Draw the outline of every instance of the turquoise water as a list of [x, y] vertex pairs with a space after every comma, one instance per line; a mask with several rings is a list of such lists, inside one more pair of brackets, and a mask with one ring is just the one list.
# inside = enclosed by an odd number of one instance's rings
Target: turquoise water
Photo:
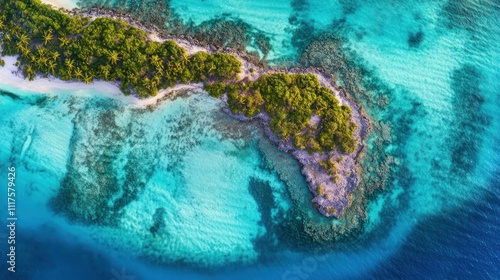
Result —
[[[24, 273], [32, 279], [63, 279], [65, 274], [79, 272], [83, 280], [91, 277], [108, 279], [124, 272], [142, 279], [189, 278], [244, 279], [431, 278], [486, 279], [500, 277], [499, 205], [500, 127], [500, 5], [493, 1], [371, 1], [367, 3], [360, 1], [172, 1], [170, 6], [185, 21], [192, 20], [197, 24], [226, 13], [243, 20], [270, 37], [273, 49], [268, 57], [278, 63], [282, 57], [298, 59], [302, 47], [322, 32], [331, 31], [344, 38], [343, 44], [355, 64], [368, 70], [366, 79], [386, 87], [387, 106], [367, 106], [370, 115], [389, 126], [390, 140], [383, 145], [384, 152], [397, 159], [385, 191], [372, 198], [368, 206], [368, 218], [361, 235], [323, 252], [304, 252], [277, 241], [274, 231], [292, 205], [283, 173], [297, 173], [297, 165], [291, 164], [281, 173], [271, 168], [273, 159], [265, 155], [273, 149], [263, 138], [257, 125], [238, 123], [219, 112], [217, 102], [203, 95], [194, 94], [163, 103], [153, 110], [142, 109], [110, 98], [76, 98], [66, 93], [51, 93], [48, 98], [0, 85], [23, 97], [17, 100], [2, 94], [1, 168], [11, 161], [19, 168], [19, 188], [23, 190], [19, 210], [24, 219], [20, 233], [26, 245], [25, 263], [39, 263], [29, 258], [42, 258], [47, 260]], [[73, 190], [87, 199], [62, 199], [61, 188], [77, 185], [89, 188]], [[99, 188], [103, 183], [114, 187], [113, 192], [107, 193]], [[293, 162], [283, 154], [284, 159], [275, 158], [274, 164]], [[67, 270], [55, 269], [66, 260], [70, 260]], [[68, 248], [57, 254], [43, 248]], [[82, 178], [71, 174], [89, 174]], [[30, 248], [41, 248], [38, 254]]]
[[[219, 111], [220, 103], [206, 95], [190, 94], [165, 101], [155, 109], [138, 108], [117, 99], [94, 97], [75, 97], [67, 93], [43, 95], [24, 92], [15, 99], [6, 95], [2, 95], [3, 120], [9, 127], [3, 130], [1, 140], [3, 169], [8, 163], [17, 167], [18, 179], [19, 216], [25, 220], [22, 225], [33, 230], [56, 219], [70, 232], [83, 231], [97, 242], [164, 264], [181, 259], [188, 264], [207, 267], [218, 267], [233, 263], [253, 263], [259, 255], [254, 248], [254, 241], [266, 233], [256, 201], [249, 191], [249, 185], [256, 181], [266, 185], [279, 202], [270, 214], [275, 216], [288, 208], [286, 188], [276, 175], [264, 167], [259, 148], [270, 143], [258, 145], [262, 137], [257, 126], [239, 123]], [[66, 215], [89, 226], [83, 228], [79, 225], [67, 225], [60, 219]]]

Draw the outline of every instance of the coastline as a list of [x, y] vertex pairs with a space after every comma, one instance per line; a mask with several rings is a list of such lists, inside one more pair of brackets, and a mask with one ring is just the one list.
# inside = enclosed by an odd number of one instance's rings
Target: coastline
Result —
[[0, 68], [0, 84], [5, 84], [20, 89], [29, 91], [35, 93], [48, 94], [52, 91], [63, 90], [71, 90], [76, 92], [76, 94], [89, 95], [92, 90], [97, 91], [111, 97], [130, 100], [130, 102], [134, 102], [134, 100], [140, 100], [136, 97], [123, 95], [116, 84], [100, 81], [96, 81], [91, 84], [86, 84], [82, 82], [70, 82], [61, 80], [50, 76], [46, 78], [38, 76], [32, 81], [27, 80], [15, 64], [17, 60], [17, 56], [5, 56], [1, 58], [5, 61], [5, 66]]
[[57, 9], [61, 8], [71, 10], [69, 9], [77, 8], [75, 1], [67, 0], [42, 0], [41, 2], [45, 4], [48, 4], [52, 6]]
[[[258, 120], [265, 134], [278, 149], [293, 156], [301, 164], [301, 172], [308, 184], [309, 190], [314, 197], [311, 201], [319, 212], [326, 217], [332, 217], [339, 218], [350, 205], [350, 193], [358, 186], [360, 179], [360, 172], [359, 167], [365, 153], [365, 140], [371, 130], [370, 118], [363, 112], [361, 107], [343, 90], [335, 87], [334, 82], [328, 74], [315, 69], [308, 69], [294, 68], [285, 72], [290, 73], [311, 73], [318, 77], [321, 85], [330, 88], [342, 105], [345, 105], [351, 108], [351, 120], [355, 123], [357, 127], [354, 132], [354, 137], [358, 139], [356, 148], [354, 152], [349, 154], [343, 154], [337, 151], [310, 154], [306, 151], [295, 148], [292, 141], [285, 142], [279, 139], [269, 126], [269, 115], [263, 111], [250, 119], [242, 114], [235, 114], [228, 107], [226, 101], [223, 111], [230, 116], [244, 122]], [[325, 161], [332, 158], [338, 163], [335, 176], [330, 175], [320, 162]], [[333, 212], [329, 209], [339, 209], [339, 212]], [[268, 70], [265, 73], [276, 73]]]
[[[280, 150], [288, 153], [298, 160], [301, 166], [301, 170], [308, 183], [309, 191], [315, 196], [311, 201], [323, 216], [339, 218], [350, 205], [349, 194], [357, 187], [360, 180], [359, 167], [365, 148], [364, 142], [370, 130], [370, 120], [360, 107], [348, 93], [336, 87], [335, 82], [330, 74], [323, 70], [315, 68], [292, 68], [268, 67], [255, 64], [247, 54], [235, 51], [225, 51], [209, 46], [204, 46], [194, 39], [187, 36], [168, 36], [164, 34], [155, 26], [145, 26], [128, 16], [105, 10], [95, 9], [84, 11], [77, 9], [68, 10], [60, 6], [59, 10], [70, 15], [83, 15], [91, 18], [106, 17], [123, 20], [129, 24], [148, 33], [150, 40], [161, 42], [172, 39], [190, 55], [203, 50], [208, 53], [221, 52], [233, 55], [242, 63], [242, 71], [237, 80], [255, 80], [264, 74], [279, 73], [298, 74], [313, 73], [319, 80], [321, 85], [330, 88], [341, 104], [351, 108], [351, 119], [357, 126], [354, 132], [354, 138], [358, 139], [355, 152], [348, 154], [342, 154], [336, 151], [309, 154], [306, 150], [295, 149], [293, 143], [279, 140], [269, 127], [269, 117], [264, 111], [251, 119], [259, 119], [265, 133]], [[25, 87], [30, 90], [32, 86], [38, 91], [46, 91], [52, 89], [62, 89], [80, 91], [94, 89], [124, 100], [139, 106], [153, 106], [173, 92], [181, 90], [202, 90], [203, 84], [184, 84], [161, 90], [156, 96], [145, 99], [140, 99], [134, 96], [126, 96], [121, 93], [117, 85], [109, 82], [96, 81], [89, 85], [79, 82], [66, 82], [53, 78], [37, 78], [32, 82], [25, 80], [15, 82], [15, 86]], [[321, 163], [331, 159], [336, 162], [337, 170], [333, 177]], [[242, 115], [235, 114], [229, 110], [225, 98], [223, 98], [224, 107], [223, 111], [235, 118], [242, 121], [252, 120]], [[4, 68], [8, 68], [12, 75], [16, 77], [17, 69], [12, 69], [15, 58], [11, 57]], [[17, 80], [23, 80], [17, 76]]]
[[132, 95], [124, 95], [120, 90], [117, 84], [110, 82], [97, 80], [90, 84], [86, 84], [78, 81], [64, 81], [49, 75], [48, 77], [37, 76], [32, 82], [23, 77], [17, 66], [14, 65], [17, 59], [15, 56], [6, 56], [1, 58], [5, 61], [5, 66], [0, 68], [0, 83], [8, 86], [38, 94], [52, 94], [53, 91], [71, 91], [73, 95], [88, 96], [104, 95], [108, 97], [120, 100], [133, 106], [142, 107], [153, 106], [170, 95], [174, 92], [189, 90], [197, 91], [202, 89], [202, 83], [190, 84], [180, 84], [173, 87], [160, 90], [156, 96], [150, 97], [145, 99], [141, 99]]

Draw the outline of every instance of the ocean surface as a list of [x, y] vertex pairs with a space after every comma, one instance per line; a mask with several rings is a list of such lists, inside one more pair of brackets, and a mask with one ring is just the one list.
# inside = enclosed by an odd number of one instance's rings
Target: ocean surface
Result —
[[[363, 70], [364, 80], [371, 86], [365, 97], [356, 95], [376, 124], [383, 124], [384, 130], [370, 140], [370, 148], [393, 159], [384, 189], [373, 194], [368, 201], [367, 216], [360, 233], [323, 250], [318, 246], [306, 250], [280, 242], [278, 228], [295, 206], [293, 197], [310, 198], [298, 164], [290, 156], [276, 150], [265, 138], [258, 124], [237, 122], [220, 111], [221, 103], [202, 93], [187, 92], [150, 107], [142, 107], [126, 101], [92, 92], [53, 91], [40, 94], [0, 83], [0, 172], [5, 190], [0, 195], [0, 217], [5, 224], [6, 210], [7, 167], [15, 166], [17, 171], [17, 273], [10, 273], [4, 260], [0, 270], [0, 279], [370, 279], [500, 279], [500, 2], [491, 0], [423, 1], [312, 1], [172, 0], [168, 1], [136, 1], [137, 9], [146, 9], [150, 2], [168, 4], [181, 20], [198, 24], [222, 16], [241, 20], [270, 38], [272, 49], [267, 58], [273, 63], [307, 63], [301, 53], [322, 34], [330, 32], [342, 39], [341, 47], [355, 67]], [[303, 203], [312, 218], [325, 222], [307, 203]], [[9, 252], [6, 241], [0, 241], [0, 252], [4, 256]], [[362, 98], [381, 97], [384, 101], [373, 105]], [[117, 8], [135, 1], [107, 1]], [[6, 240], [8, 233], [3, 225], [0, 237]], [[378, 168], [367, 161], [365, 168]], [[377, 137], [385, 139], [377, 146]]]

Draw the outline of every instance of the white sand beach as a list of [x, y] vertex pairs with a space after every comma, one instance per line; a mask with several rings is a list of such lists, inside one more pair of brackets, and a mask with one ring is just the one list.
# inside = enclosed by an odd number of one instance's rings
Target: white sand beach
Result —
[[40, 2], [51, 5], [54, 7], [59, 8], [64, 8], [70, 10], [77, 7], [77, 3], [76, 5], [77, 0], [43, 0]]
[[[61, 80], [57, 78], [51, 77], [46, 78], [38, 76], [32, 82], [24, 78], [23, 75], [15, 65], [17, 58], [16, 56], [7, 56], [2, 58], [5, 62], [5, 66], [0, 68], [0, 87], [5, 89], [9, 87], [20, 89], [33, 93], [48, 94], [71, 94], [81, 96], [88, 96], [103, 95], [121, 100], [132, 105], [141, 107], [155, 104], [165, 96], [175, 91], [182, 90], [196, 90], [202, 88], [202, 84], [178, 85], [171, 88], [160, 90], [156, 96], [145, 99], [140, 99], [135, 96], [124, 96], [117, 85], [113, 83], [104, 81], [95, 81], [89, 85], [82, 82], [70, 82]], [[8, 86], [1, 86], [2, 84]]]

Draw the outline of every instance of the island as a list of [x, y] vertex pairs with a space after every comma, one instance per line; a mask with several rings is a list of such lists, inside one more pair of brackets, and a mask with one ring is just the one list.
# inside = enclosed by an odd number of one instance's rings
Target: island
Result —
[[340, 217], [349, 205], [349, 195], [356, 187], [359, 181], [358, 167], [364, 151], [364, 141], [370, 131], [370, 123], [358, 104], [344, 91], [336, 87], [331, 75], [321, 69], [309, 68], [276, 68], [259, 65], [240, 52], [225, 52], [215, 51], [192, 40], [176, 38], [168, 40], [130, 19], [121, 19], [118, 15], [74, 14], [54, 9], [38, 0], [22, 0], [18, 1], [0, 0], [0, 25], [2, 56], [18, 55], [16, 65], [27, 79], [32, 80], [38, 75], [51, 76], [67, 81], [76, 81], [88, 83], [98, 80], [116, 83], [124, 95], [136, 95], [141, 98], [156, 96], [161, 90], [182, 84], [191, 84], [204, 89], [212, 97], [221, 99], [226, 106], [224, 111], [233, 117], [243, 121], [259, 119], [266, 134], [279, 149], [292, 155], [299, 161], [313, 197], [312, 201], [320, 213], [328, 217]]

